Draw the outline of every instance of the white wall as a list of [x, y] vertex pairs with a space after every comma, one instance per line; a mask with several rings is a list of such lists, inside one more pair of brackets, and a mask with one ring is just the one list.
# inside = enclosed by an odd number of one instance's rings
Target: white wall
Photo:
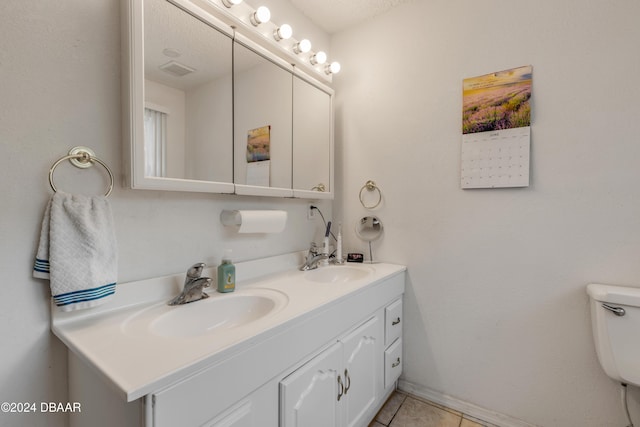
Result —
[[[26, 402], [67, 402], [66, 349], [49, 331], [49, 290], [45, 281], [32, 279], [31, 274], [43, 210], [50, 195], [47, 176], [51, 164], [75, 145], [89, 145], [111, 168], [118, 181], [110, 198], [115, 218], [119, 252], [119, 283], [149, 277], [184, 271], [194, 262], [218, 263], [224, 248], [231, 248], [238, 261], [305, 249], [313, 238], [319, 239], [323, 228], [320, 219], [309, 223], [306, 218], [307, 203], [303, 201], [200, 194], [127, 190], [120, 185], [122, 146], [121, 128], [119, 0], [48, 2], [25, 2], [18, 0], [5, 0], [0, 3], [0, 163], [3, 169], [0, 184], [0, 270], [3, 276], [0, 291], [0, 402]], [[289, 211], [289, 224], [283, 234], [264, 236], [230, 234], [218, 220], [221, 209], [281, 208]], [[58, 188], [71, 192], [100, 193], [104, 191], [103, 172], [98, 168], [80, 171], [66, 162], [55, 169]], [[0, 426], [65, 426], [67, 419], [64, 414], [0, 414]], [[320, 202], [326, 217], [331, 218], [331, 202]]]
[[[365, 24], [332, 37], [332, 55], [340, 60], [344, 69], [335, 79], [337, 115], [338, 182], [343, 182], [343, 194], [335, 209], [342, 210], [347, 225], [365, 212], [358, 200], [358, 192], [367, 179], [374, 179], [384, 194], [384, 205], [375, 212], [385, 224], [385, 239], [374, 244], [374, 257], [408, 265], [409, 279], [405, 301], [405, 381], [541, 426], [611, 427], [625, 425], [616, 384], [605, 376], [597, 361], [592, 341], [586, 284], [594, 282], [640, 286], [640, 148], [637, 125], [640, 112], [639, 4], [636, 0], [536, 2], [458, 2], [432, 0], [411, 2]], [[533, 65], [531, 187], [522, 189], [460, 190], [461, 96], [462, 79], [528, 64]], [[640, 424], [640, 393], [635, 388], [633, 417]], [[350, 233], [346, 238], [349, 247], [365, 249]]]
[[233, 182], [233, 146], [227, 143], [232, 136], [233, 115], [231, 106], [233, 101], [231, 88], [233, 77], [229, 74], [202, 85], [186, 93], [186, 129], [187, 141], [185, 165], [186, 173], [185, 178], [221, 182]]

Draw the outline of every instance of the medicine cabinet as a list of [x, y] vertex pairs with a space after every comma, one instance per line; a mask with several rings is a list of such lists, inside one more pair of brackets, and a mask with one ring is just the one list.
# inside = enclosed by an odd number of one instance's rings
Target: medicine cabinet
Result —
[[333, 90], [291, 64], [284, 51], [280, 55], [256, 41], [256, 37], [244, 36], [241, 24], [235, 29], [214, 5], [196, 0], [123, 0], [123, 48], [128, 54], [123, 57], [125, 168], [131, 188], [321, 199], [333, 198], [333, 129], [332, 106]]

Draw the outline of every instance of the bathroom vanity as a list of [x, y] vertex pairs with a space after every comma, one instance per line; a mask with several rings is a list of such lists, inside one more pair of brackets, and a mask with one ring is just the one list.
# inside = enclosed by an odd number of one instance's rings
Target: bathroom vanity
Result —
[[[386, 263], [321, 267], [316, 270], [301, 272], [296, 267], [302, 263], [302, 253], [297, 253], [237, 264], [237, 292], [223, 295], [209, 289], [210, 298], [180, 306], [167, 307], [166, 302], [180, 291], [184, 275], [169, 276], [118, 285], [115, 300], [86, 312], [64, 313], [53, 307], [52, 331], [69, 347], [69, 400], [82, 403], [82, 413], [72, 414], [71, 426], [274, 426], [366, 426], [393, 390], [402, 369], [402, 299], [405, 281], [405, 267]], [[204, 276], [214, 272], [205, 270]]]

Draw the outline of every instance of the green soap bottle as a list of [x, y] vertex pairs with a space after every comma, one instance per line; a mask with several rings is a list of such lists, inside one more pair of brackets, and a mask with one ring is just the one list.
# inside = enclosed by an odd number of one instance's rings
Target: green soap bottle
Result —
[[235, 267], [232, 263], [231, 258], [231, 250], [226, 250], [223, 258], [221, 264], [217, 268], [217, 290], [222, 293], [231, 292], [235, 291]]

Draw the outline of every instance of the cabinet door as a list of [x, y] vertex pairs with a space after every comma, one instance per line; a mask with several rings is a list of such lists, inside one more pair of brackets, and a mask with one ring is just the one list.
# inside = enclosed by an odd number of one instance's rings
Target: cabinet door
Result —
[[340, 411], [341, 405], [337, 404], [338, 395], [343, 389], [342, 374], [339, 370], [342, 365], [342, 345], [338, 342], [295, 371], [280, 382], [281, 427], [335, 427], [339, 426], [341, 416]]
[[344, 421], [344, 425], [351, 427], [365, 425], [369, 410], [375, 405], [381, 392], [381, 363], [383, 344], [383, 329], [380, 317], [376, 316], [359, 327], [343, 339], [344, 363], [345, 370], [343, 374], [345, 378]]

